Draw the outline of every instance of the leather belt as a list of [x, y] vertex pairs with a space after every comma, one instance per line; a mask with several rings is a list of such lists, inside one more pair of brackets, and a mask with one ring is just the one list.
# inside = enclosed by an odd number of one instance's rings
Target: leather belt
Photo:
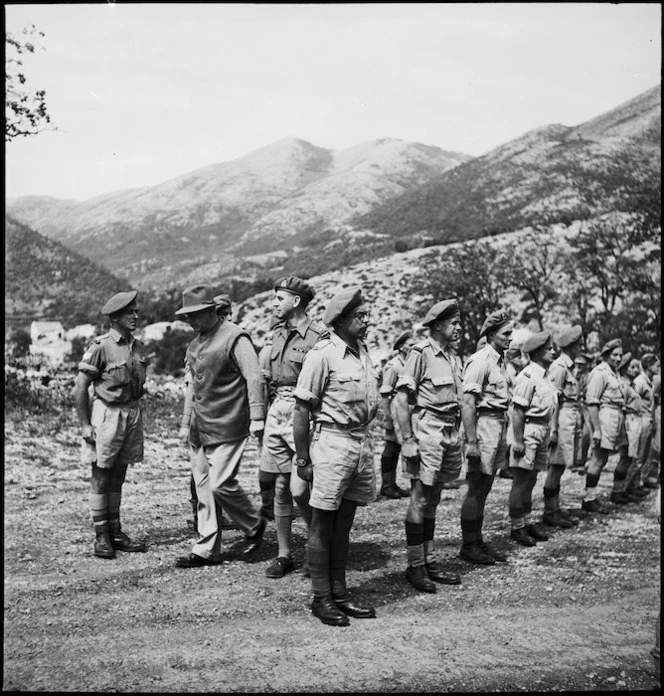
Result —
[[444, 422], [452, 424], [458, 424], [461, 418], [460, 413], [458, 410], [450, 413], [442, 414], [432, 409], [424, 407], [415, 406], [414, 413], [418, 413], [421, 411], [425, 411], [434, 417]]
[[477, 409], [477, 416], [483, 416], [492, 417], [504, 419], [507, 414], [506, 410], [481, 407]]
[[320, 421], [316, 425], [316, 429], [319, 430], [324, 428], [351, 434], [357, 433], [361, 434], [366, 432], [369, 427], [369, 423], [357, 425], [342, 425], [335, 423]]
[[606, 403], [598, 405], [601, 408], [610, 408], [615, 410], [624, 411], [623, 406], [617, 405], [615, 404]]
[[525, 422], [534, 424], [539, 425], [550, 425], [550, 417], [526, 417]]

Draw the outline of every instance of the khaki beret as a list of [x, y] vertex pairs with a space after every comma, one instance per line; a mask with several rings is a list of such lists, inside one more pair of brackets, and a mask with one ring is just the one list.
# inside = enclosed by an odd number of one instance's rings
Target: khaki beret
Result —
[[190, 286], [185, 289], [182, 294], [183, 300], [183, 307], [175, 312], [176, 315], [192, 313], [206, 309], [211, 307], [214, 308], [215, 304], [212, 286], [208, 284], [201, 284]]
[[641, 359], [641, 363], [644, 368], [648, 368], [654, 364], [659, 358], [653, 353], [648, 352], [643, 355]]
[[126, 307], [137, 298], [137, 290], [120, 292], [113, 295], [106, 303], [100, 312], [105, 315], [110, 315], [120, 311]]
[[444, 319], [458, 312], [459, 312], [458, 304], [456, 299], [446, 299], [434, 304], [427, 313], [422, 323], [424, 326], [428, 326], [435, 321]]
[[632, 358], [632, 353], [628, 351], [628, 352], [624, 354], [618, 366], [618, 370], [621, 371], [628, 365]]
[[412, 337], [412, 332], [407, 330], [402, 333], [396, 340], [393, 345], [393, 350], [395, 351], [399, 349], [408, 339]]
[[572, 345], [581, 338], [583, 334], [583, 330], [582, 326], [578, 324], [564, 329], [560, 333], [557, 344], [562, 348]]
[[603, 346], [600, 352], [602, 356], [614, 350], [615, 348], [622, 347], [622, 343], [621, 339], [617, 338], [609, 341]]
[[274, 287], [275, 291], [280, 290], [285, 290], [291, 293], [299, 296], [309, 302], [314, 298], [314, 291], [308, 283], [298, 277], [292, 276], [287, 276], [278, 280]]
[[504, 310], [498, 310], [489, 314], [482, 325], [480, 332], [480, 337], [485, 336], [490, 331], [498, 329], [512, 321], [509, 316]]
[[551, 337], [550, 332], [546, 331], [541, 331], [530, 336], [524, 343], [522, 347], [522, 352], [530, 354], [545, 345]]
[[350, 288], [340, 292], [331, 299], [323, 315], [322, 321], [325, 325], [330, 325], [363, 302], [360, 288]]

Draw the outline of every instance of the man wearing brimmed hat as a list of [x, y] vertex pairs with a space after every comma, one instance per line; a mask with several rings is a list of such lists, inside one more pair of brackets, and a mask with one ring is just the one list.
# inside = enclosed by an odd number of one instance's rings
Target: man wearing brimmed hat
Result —
[[201, 284], [188, 287], [183, 292], [183, 307], [175, 312], [185, 317], [198, 335], [188, 346], [186, 360], [189, 366], [194, 393], [192, 421], [189, 436], [190, 458], [198, 496], [198, 540], [189, 554], [176, 559], [177, 567], [188, 568], [221, 563], [221, 513], [221, 507], [246, 535], [246, 543], [242, 553], [248, 559], [261, 544], [266, 523], [255, 510], [249, 498], [237, 481], [237, 475], [249, 434], [261, 434], [264, 426], [265, 384], [252, 343], [248, 335], [232, 322], [221, 321], [217, 313], [211, 285]]
[[468, 489], [461, 507], [462, 545], [459, 556], [468, 562], [481, 565], [490, 565], [508, 560], [506, 555], [490, 546], [483, 540], [482, 531], [486, 499], [493, 485], [496, 472], [506, 466], [507, 443], [506, 438], [509, 394], [504, 355], [509, 346], [513, 327], [509, 315], [502, 309], [489, 314], [481, 328], [480, 339], [485, 338], [485, 344], [470, 356], [464, 368], [462, 414], [466, 444], [467, 476]]
[[[292, 467], [295, 451], [293, 436], [293, 422], [295, 403], [294, 391], [304, 358], [309, 351], [320, 339], [328, 336], [329, 332], [325, 326], [307, 316], [306, 309], [314, 296], [314, 291], [306, 281], [294, 276], [279, 279], [275, 286], [274, 315], [278, 323], [274, 326], [270, 351], [266, 358], [269, 390], [273, 397], [267, 413], [261, 454], [260, 469], [264, 478], [271, 477], [274, 481], [274, 516], [278, 547], [277, 556], [265, 571], [268, 578], [280, 578], [295, 569], [290, 543], [294, 500], [308, 529], [311, 519], [311, 509], [309, 505], [309, 483], [293, 473]], [[303, 567], [303, 574], [309, 574], [306, 562]]]
[[[127, 291], [114, 294], [100, 311], [110, 319], [110, 331], [94, 339], [83, 355], [78, 367], [74, 398], [82, 432], [83, 460], [92, 466], [90, 504], [96, 538], [94, 549], [95, 556], [110, 559], [115, 558], [117, 551], [134, 552], [146, 550], [145, 545], [131, 540], [121, 529], [120, 512], [122, 489], [128, 465], [143, 461], [143, 430], [139, 399], [144, 393], [147, 363], [142, 343], [131, 334], [136, 329], [138, 312], [136, 303], [137, 291]], [[90, 405], [89, 386], [93, 386], [93, 399]]]
[[592, 453], [586, 474], [586, 486], [582, 507], [586, 511], [608, 514], [609, 508], [597, 499], [597, 487], [601, 473], [610, 455], [626, 444], [626, 434], [624, 424], [624, 408], [625, 402], [624, 389], [617, 373], [618, 368], [623, 356], [622, 343], [621, 339], [612, 339], [605, 344], [600, 351], [601, 361], [591, 372], [588, 378], [586, 397], [589, 418], [592, 428]]
[[[634, 387], [640, 399], [640, 415], [642, 423], [642, 432], [637, 459], [637, 467], [627, 484], [629, 493], [643, 497], [648, 494], [648, 488], [656, 488], [658, 480], [658, 469], [659, 449], [657, 440], [659, 433], [660, 412], [655, 401], [655, 383], [659, 381], [660, 367], [660, 361], [654, 353], [647, 352], [641, 357], [642, 372], [634, 379]], [[654, 456], [649, 457], [653, 442], [655, 445]]]
[[622, 505], [632, 502], [639, 502], [648, 494], [645, 490], [643, 494], [638, 494], [634, 491], [628, 491], [628, 484], [635, 476], [639, 466], [638, 458], [643, 426], [641, 415], [642, 406], [640, 397], [634, 387], [634, 380], [641, 372], [641, 363], [628, 351], [623, 356], [618, 366], [617, 371], [623, 387], [625, 423], [625, 439], [618, 448], [619, 458], [614, 470], [613, 486], [610, 498], [612, 502]]
[[370, 619], [376, 615], [373, 607], [361, 604], [348, 594], [346, 575], [350, 534], [357, 506], [367, 504], [376, 498], [376, 488], [370, 425], [378, 410], [377, 372], [372, 364], [364, 342], [368, 327], [369, 313], [359, 288], [349, 288], [338, 293], [330, 301], [323, 315], [323, 323], [332, 328], [329, 337], [321, 340], [306, 354], [294, 394], [296, 399], [293, 432], [297, 456], [298, 476], [312, 483], [310, 502], [312, 514], [307, 545], [307, 554], [313, 593], [312, 613], [323, 623], [336, 626], [348, 626], [350, 617]]
[[537, 479], [538, 472], [546, 470], [550, 436], [550, 426], [557, 404], [557, 393], [546, 372], [553, 360], [553, 344], [548, 330], [532, 334], [523, 344], [522, 351], [529, 356], [530, 362], [517, 376], [512, 397], [512, 440], [509, 465], [513, 473], [512, 485], [509, 496], [509, 511], [512, 539], [523, 546], [535, 546], [538, 541], [545, 541], [549, 538], [540, 525], [532, 519], [532, 492]]
[[552, 445], [549, 455], [548, 471], [543, 490], [544, 504], [543, 523], [553, 527], [570, 528], [578, 524], [578, 518], [560, 505], [561, 479], [566, 468], [571, 470], [575, 464], [582, 425], [581, 402], [581, 393], [575, 370], [575, 359], [581, 355], [583, 333], [582, 325], [577, 325], [563, 328], [557, 342], [562, 351], [549, 367], [548, 375], [558, 394], [558, 406], [552, 418], [550, 438]]
[[[444, 570], [436, 552], [434, 540], [437, 507], [440, 500], [443, 483], [456, 480], [461, 470], [462, 456], [460, 432], [461, 362], [453, 347], [460, 337], [461, 326], [459, 305], [455, 299], [447, 299], [432, 305], [422, 323], [429, 329], [429, 337], [415, 344], [409, 353], [401, 376], [397, 383], [394, 407], [402, 438], [402, 451], [406, 472], [411, 480], [411, 492], [405, 523], [407, 550], [406, 578], [418, 591], [436, 593], [436, 582], [447, 584], [458, 584], [461, 578], [457, 573]], [[409, 402], [414, 402], [414, 409], [410, 408]]]
[[406, 357], [413, 344], [412, 332], [408, 330], [402, 332], [395, 341], [393, 345], [394, 356], [385, 364], [380, 388], [385, 424], [385, 444], [381, 459], [381, 467], [382, 485], [379, 493], [388, 499], [398, 499], [404, 497], [409, 497], [410, 493], [396, 484], [397, 469], [401, 450], [400, 435], [393, 413], [393, 400], [396, 385], [404, 367]]

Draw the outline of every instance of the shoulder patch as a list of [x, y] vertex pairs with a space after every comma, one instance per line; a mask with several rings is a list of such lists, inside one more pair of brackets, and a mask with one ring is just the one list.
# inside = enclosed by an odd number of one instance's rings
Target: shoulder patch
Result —
[[523, 376], [527, 378], [531, 378], [532, 374], [531, 372], [524, 369], [521, 374], [523, 374]]

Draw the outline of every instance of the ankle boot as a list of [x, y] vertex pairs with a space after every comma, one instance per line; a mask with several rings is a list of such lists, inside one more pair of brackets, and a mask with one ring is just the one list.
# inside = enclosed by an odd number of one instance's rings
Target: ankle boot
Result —
[[112, 544], [110, 535], [108, 531], [97, 533], [94, 545], [94, 555], [101, 558], [114, 559], [116, 556], [116, 552]]

